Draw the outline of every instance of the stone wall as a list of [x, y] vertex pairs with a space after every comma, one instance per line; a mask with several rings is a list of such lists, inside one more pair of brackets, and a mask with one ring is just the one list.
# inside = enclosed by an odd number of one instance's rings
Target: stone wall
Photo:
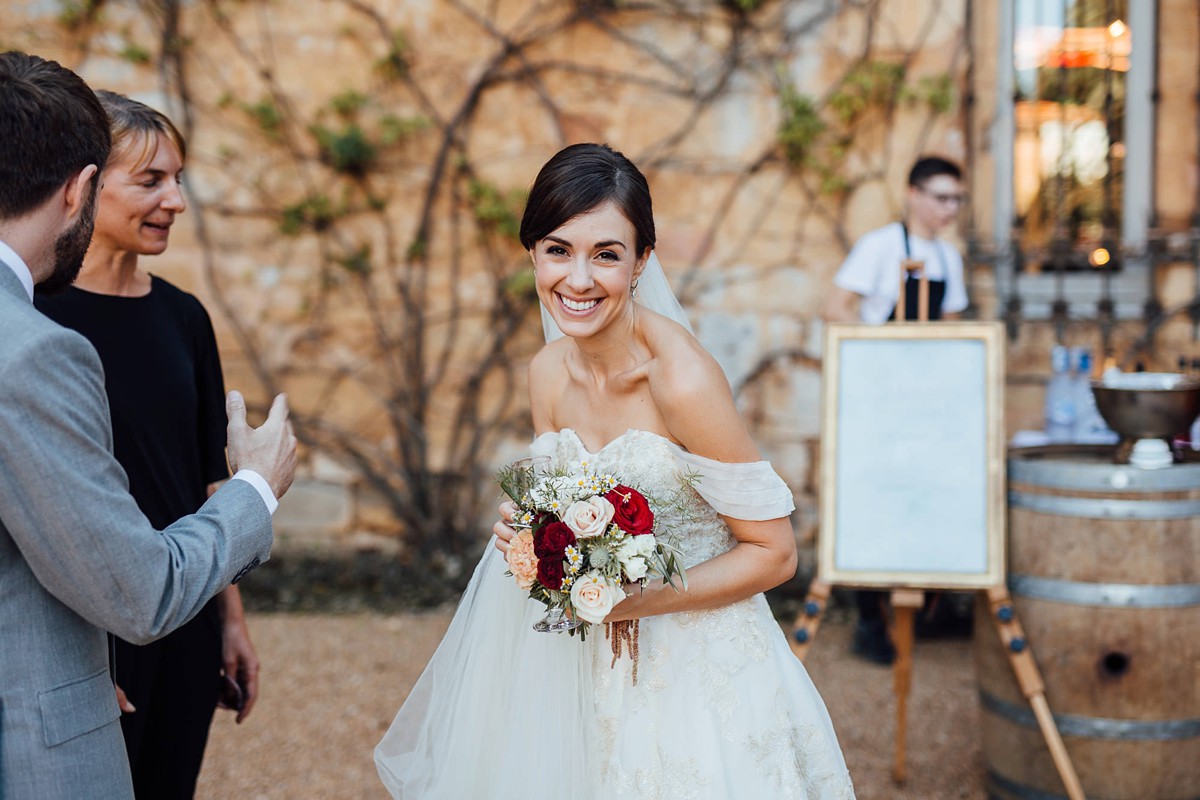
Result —
[[[15, 0], [2, 43], [57, 58], [99, 87], [124, 91], [188, 122], [191, 225], [177, 226], [170, 250], [148, 267], [200, 296], [215, 317], [228, 382], [264, 406], [273, 391], [288, 390], [306, 445], [304, 466], [278, 517], [281, 546], [403, 553], [412, 546], [414, 522], [396, 511], [438, 496], [412, 487], [422, 474], [435, 486], [455, 475], [481, 485], [496, 466], [520, 454], [529, 438], [523, 367], [541, 339], [524, 276], [528, 264], [509, 228], [539, 164], [566, 142], [607, 141], [644, 166], [654, 193], [661, 260], [691, 314], [699, 337], [725, 367], [758, 441], [797, 494], [797, 535], [808, 544], [814, 536], [822, 328], [817, 312], [834, 273], [855, 237], [900, 215], [905, 174], [916, 155], [935, 152], [973, 165], [973, 219], [988, 220], [992, 185], [987, 136], [970, 136], [964, 89], [994, 86], [996, 0], [973, 3], [975, 53], [967, 46], [967, 3], [731, 2], [712, 0], [660, 3], [427, 0], [305, 3], [272, 1], [129, 4]], [[1165, 224], [1182, 230], [1195, 207], [1197, 22], [1190, 0], [1163, 0], [1157, 201]], [[1028, 323], [1009, 350], [1008, 430], [1039, 426], [1051, 328]], [[494, 489], [470, 494], [449, 527], [489, 518]], [[1163, 296], [1178, 303], [1195, 293], [1190, 270], [1180, 267], [1163, 275]], [[986, 316], [995, 313], [994, 282], [983, 268], [973, 288]], [[444, 558], [451, 571], [487, 533], [482, 524]], [[1193, 347], [1186, 324], [1166, 329], [1162, 353]], [[1069, 343], [1094, 343], [1095, 327], [1079, 322], [1068, 330]], [[515, 313], [521, 324], [501, 334], [497, 326]], [[1130, 323], [1117, 336], [1126, 343], [1141, 331]]]

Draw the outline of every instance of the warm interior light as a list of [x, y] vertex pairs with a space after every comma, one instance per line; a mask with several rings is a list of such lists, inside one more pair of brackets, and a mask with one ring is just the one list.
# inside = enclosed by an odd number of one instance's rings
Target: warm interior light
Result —
[[1110, 24], [1107, 29], [1109, 34], [1112, 38], [1120, 38], [1127, 30], [1127, 26], [1122, 20], [1118, 19]]
[[1111, 257], [1109, 251], [1102, 247], [1100, 247], [1093, 250], [1089, 255], [1089, 261], [1094, 266], [1103, 266], [1109, 263]]

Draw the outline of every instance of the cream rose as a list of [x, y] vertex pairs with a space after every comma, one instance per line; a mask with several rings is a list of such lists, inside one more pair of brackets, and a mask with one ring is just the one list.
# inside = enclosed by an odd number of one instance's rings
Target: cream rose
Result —
[[646, 560], [640, 556], [634, 556], [622, 560], [622, 566], [625, 576], [631, 581], [637, 581], [646, 576], [648, 568]]
[[618, 545], [617, 553], [622, 562], [635, 556], [647, 558], [656, 551], [657, 543], [653, 535], [643, 535], [627, 537]]
[[604, 533], [613, 517], [615, 510], [611, 502], [601, 496], [594, 496], [586, 500], [578, 501], [570, 505], [563, 516], [562, 521], [569, 526], [578, 538], [588, 538], [598, 536]]
[[576, 579], [571, 590], [571, 598], [575, 616], [588, 622], [596, 624], [602, 623], [615, 604], [624, 598], [624, 593], [620, 586], [607, 580], [601, 573], [592, 571]]
[[637, 549], [637, 554], [644, 558], [649, 558], [659, 547], [659, 542], [654, 539], [654, 536], [634, 536], [634, 545]]
[[537, 576], [538, 559], [535, 553], [533, 535], [531, 531], [525, 530], [519, 533], [510, 540], [510, 546], [505, 556], [506, 560], [519, 588], [523, 590], [530, 590]]

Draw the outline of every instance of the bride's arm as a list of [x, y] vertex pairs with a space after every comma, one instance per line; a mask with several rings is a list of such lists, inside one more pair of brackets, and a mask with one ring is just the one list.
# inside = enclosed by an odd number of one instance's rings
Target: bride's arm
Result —
[[[797, 556], [793, 532], [788, 518], [758, 521], [724, 518], [738, 543], [729, 551], [687, 570], [688, 588], [686, 593], [656, 582], [639, 591], [635, 586], [631, 596], [614, 607], [606, 622], [719, 607], [750, 597], [789, 580], [796, 572]], [[716, 362], [703, 350], [667, 361], [651, 377], [652, 395], [673, 436], [691, 453], [727, 463], [755, 462], [761, 458], [737, 411], [727, 383]]]
[[679, 591], [654, 581], [644, 589], [633, 586], [627, 599], [618, 604], [606, 618], [606, 622], [634, 619], [650, 616], [715, 608], [730, 604], [775, 587], [791, 578], [796, 571], [797, 555], [792, 531], [789, 520], [749, 521], [726, 518], [731, 530], [738, 542], [733, 549], [687, 570], [688, 589]]
[[[561, 379], [561, 355], [555, 355], [555, 344], [544, 346], [530, 362], [528, 378], [532, 419], [535, 435], [554, 430], [551, 409], [554, 392], [549, 390], [556, 378]], [[515, 531], [508, 525], [516, 511], [516, 505], [511, 501], [506, 499], [498, 508], [500, 519], [493, 524], [493, 531], [496, 537], [495, 547], [503, 553], [507, 552], [511, 538], [515, 535]]]

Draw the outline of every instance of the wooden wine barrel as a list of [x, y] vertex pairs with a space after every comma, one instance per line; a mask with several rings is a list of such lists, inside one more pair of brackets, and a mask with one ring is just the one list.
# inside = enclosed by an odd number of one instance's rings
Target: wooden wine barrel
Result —
[[[1200, 797], [1200, 464], [1180, 464], [1156, 471], [1111, 464], [1112, 447], [1058, 447], [1011, 450], [1008, 462], [1009, 497], [1008, 584], [1013, 603], [1046, 685], [1046, 698], [1089, 800], [1195, 800]], [[1066, 795], [1029, 705], [1020, 691], [985, 604], [977, 603], [975, 646], [981, 700], [988, 797], [998, 800], [1065, 800]]]

